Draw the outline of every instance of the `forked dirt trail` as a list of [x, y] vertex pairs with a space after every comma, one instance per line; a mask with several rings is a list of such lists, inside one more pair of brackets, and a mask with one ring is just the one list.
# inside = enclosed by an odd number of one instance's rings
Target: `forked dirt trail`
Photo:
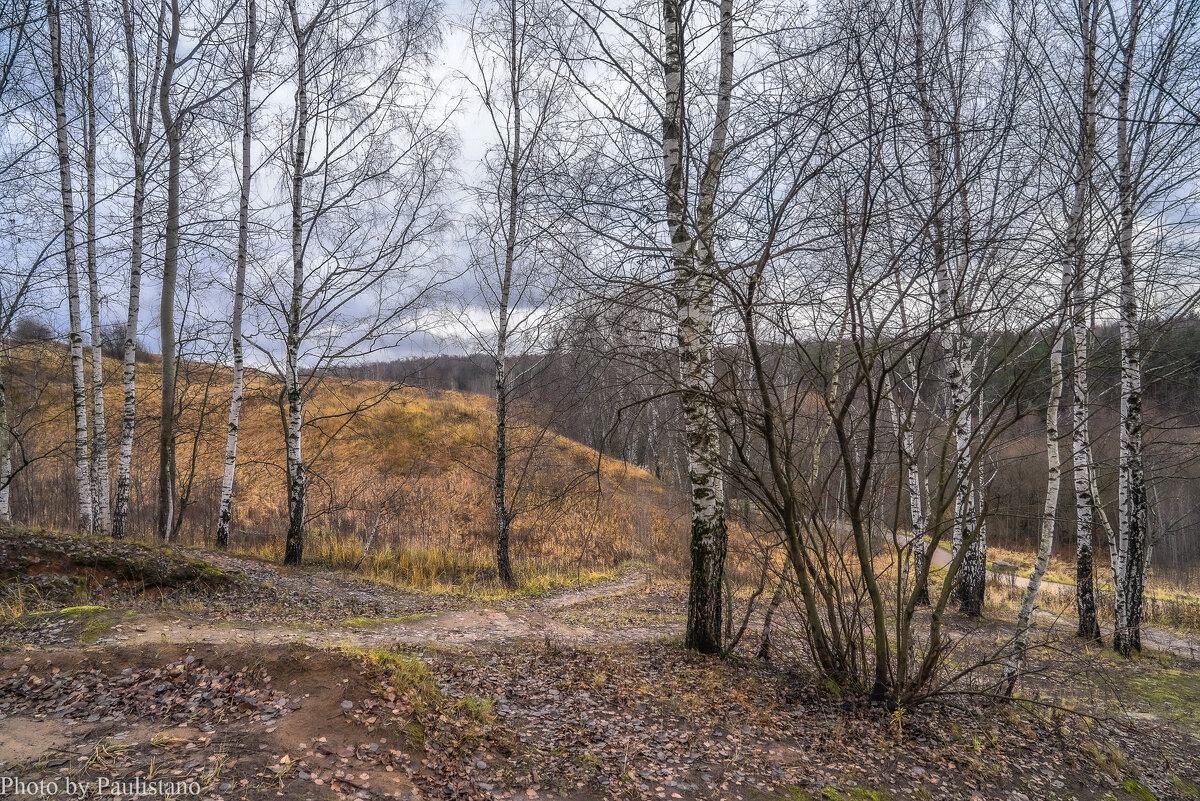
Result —
[[[485, 606], [467, 597], [440, 597], [441, 603], [463, 607], [439, 612], [411, 612], [412, 595], [330, 571], [316, 570], [294, 571], [233, 555], [205, 553], [205, 558], [227, 570], [242, 572], [251, 581], [273, 587], [287, 596], [310, 597], [314, 593], [342, 599], [351, 613], [341, 620], [322, 624], [283, 624], [277, 619], [238, 619], [214, 620], [199, 616], [153, 614], [130, 624], [119, 623], [101, 640], [101, 644], [180, 643], [275, 645], [300, 642], [318, 646], [463, 646], [535, 639], [571, 646], [644, 642], [682, 633], [682, 621], [647, 624], [631, 619], [607, 625], [591, 625], [572, 622], [574, 610], [590, 611], [618, 603], [626, 596], [633, 596], [650, 585], [651, 579], [643, 570], [631, 569], [610, 580], [545, 596]], [[1047, 627], [1073, 628], [1069, 598], [1072, 586], [1043, 581], [1043, 599], [1035, 616]], [[1143, 627], [1143, 643], [1148, 649], [1193, 659], [1200, 658], [1200, 641], [1148, 625]], [[1028, 579], [989, 572], [989, 576], [1021, 588], [1028, 586]], [[946, 566], [951, 554], [939, 548], [934, 554], [935, 565]]]
[[628, 570], [612, 580], [568, 590], [541, 598], [515, 600], [504, 604], [480, 605], [477, 599], [454, 597], [444, 599], [447, 605], [465, 607], [438, 612], [409, 612], [413, 596], [384, 586], [368, 584], [330, 571], [307, 570], [302, 573], [227, 554], [205, 554], [205, 558], [226, 570], [241, 572], [252, 582], [270, 586], [287, 597], [309, 598], [314, 592], [342, 599], [351, 613], [342, 620], [328, 623], [286, 624], [276, 619], [212, 619], [205, 616], [153, 613], [129, 623], [118, 623], [100, 640], [100, 644], [179, 643], [197, 642], [212, 645], [235, 643], [270, 645], [301, 642], [316, 646], [465, 645], [480, 643], [496, 644], [523, 639], [540, 639], [567, 645], [581, 645], [648, 640], [681, 632], [681, 625], [613, 627], [596, 627], [565, 622], [550, 615], [568, 613], [572, 608], [612, 600], [647, 587], [650, 578], [641, 570]]
[[[891, 720], [850, 709], [800, 673], [752, 658], [713, 659], [680, 648], [687, 588], [631, 569], [612, 579], [539, 598], [423, 594], [365, 582], [350, 575], [315, 568], [291, 569], [236, 555], [0, 532], [0, 554], [43, 592], [73, 591], [63, 577], [86, 581], [90, 596], [63, 595], [0, 630], [0, 771], [43, 780], [184, 779], [200, 783], [199, 797], [216, 801], [391, 799], [605, 801], [794, 801], [919, 798], [943, 801], [1058, 799], [1142, 799], [1120, 793], [1124, 779], [1088, 755], [1115, 742], [1132, 774], [1164, 801], [1178, 782], [1200, 775], [1200, 739], [1191, 735], [1191, 708], [1200, 707], [1200, 665], [1137, 660], [1119, 687], [1146, 697], [1139, 709], [1075, 730], [1010, 707], [996, 715], [936, 707], [904, 722], [902, 737]], [[800, 653], [804, 646], [786, 622], [779, 627], [779, 653]], [[1043, 684], [1036, 691], [1070, 687], [1075, 702], [1096, 702], [1075, 680]], [[1030, 741], [1068, 756], [1048, 764]], [[985, 642], [1006, 624], [992, 619], [978, 632]], [[1161, 726], [1162, 736], [1130, 727]]]

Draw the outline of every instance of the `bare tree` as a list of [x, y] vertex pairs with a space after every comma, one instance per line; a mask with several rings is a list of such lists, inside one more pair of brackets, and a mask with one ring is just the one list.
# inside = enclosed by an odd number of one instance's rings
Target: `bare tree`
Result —
[[252, 172], [250, 163], [253, 126], [252, 82], [254, 77], [257, 40], [257, 10], [255, 0], [245, 0], [245, 32], [241, 79], [241, 143], [237, 243], [231, 324], [232, 370], [232, 383], [220, 501], [215, 540], [217, 547], [227, 547], [232, 514], [233, 490], [237, 459], [239, 424], [243, 395], [244, 368], [242, 324], [249, 239], [249, 210]]
[[1092, 490], [1095, 480], [1091, 454], [1088, 372], [1090, 331], [1088, 327], [1086, 216], [1092, 195], [1093, 168], [1096, 148], [1097, 88], [1097, 42], [1100, 6], [1096, 0], [1083, 0], [1077, 4], [1079, 36], [1082, 54], [1076, 158], [1073, 175], [1073, 193], [1065, 238], [1064, 261], [1070, 280], [1070, 318], [1072, 334], [1072, 448], [1076, 521], [1076, 610], [1078, 618], [1078, 635], [1090, 640], [1101, 639], [1095, 600], [1094, 538], [1093, 529], [1097, 500]]
[[53, 104], [55, 117], [55, 138], [58, 158], [62, 217], [63, 256], [66, 269], [70, 330], [69, 334], [72, 377], [72, 399], [74, 414], [74, 438], [76, 485], [78, 500], [78, 529], [90, 533], [94, 525], [93, 496], [89, 465], [86, 382], [84, 373], [83, 340], [79, 279], [77, 265], [74, 193], [66, 109], [66, 81], [63, 69], [62, 22], [58, 0], [47, 0], [46, 7], [49, 33]]
[[[665, 0], [656, 16], [595, 1], [568, 7], [590, 35], [569, 62], [584, 103], [601, 110], [594, 122], [615, 151], [599, 153], [593, 161], [608, 177], [586, 176], [604, 187], [592, 197], [585, 191], [582, 224], [613, 247], [614, 261], [641, 267], [648, 252], [666, 262], [653, 265], [647, 276], [616, 276], [612, 283], [643, 282], [670, 295], [664, 323], [674, 331], [676, 359], [673, 385], [682, 404], [691, 512], [691, 569], [686, 640], [688, 647], [706, 653], [722, 652], [724, 567], [727, 539], [719, 431], [710, 401], [714, 384], [715, 299], [721, 271], [720, 222], [724, 214], [724, 184], [733, 136], [737, 20], [729, 2], [710, 7]], [[648, 166], [652, 157], [658, 162], [652, 172]]]
[[308, 469], [302, 447], [306, 395], [316, 389], [328, 367], [397, 343], [412, 332], [433, 283], [431, 242], [444, 223], [437, 197], [445, 170], [448, 140], [415, 84], [436, 28], [436, 8], [423, 1], [364, 0], [305, 8], [296, 0], [290, 0], [283, 11], [293, 56], [294, 106], [283, 125], [282, 173], [287, 185], [288, 270], [284, 281], [266, 278], [259, 288], [262, 311], [282, 341], [282, 353], [256, 342], [283, 379], [288, 525], [284, 563], [297, 564], [303, 560]]
[[98, 233], [97, 222], [96, 156], [98, 145], [97, 112], [98, 90], [96, 79], [97, 53], [100, 44], [90, 2], [82, 0], [80, 7], [83, 25], [85, 60], [82, 93], [85, 203], [86, 245], [85, 251], [88, 293], [91, 370], [90, 381], [92, 399], [91, 481], [93, 494], [95, 529], [105, 535], [112, 532], [112, 519], [106, 419], [104, 404], [104, 370], [101, 343], [100, 307], [101, 303], [99, 268], [97, 256]]
[[1190, 217], [1192, 200], [1184, 187], [1193, 186], [1197, 176], [1196, 148], [1200, 143], [1200, 126], [1196, 126], [1196, 112], [1182, 101], [1195, 86], [1192, 76], [1197, 67], [1197, 26], [1200, 10], [1194, 3], [1145, 0], [1131, 0], [1127, 7], [1107, 16], [1112, 24], [1115, 76], [1116, 132], [1106, 166], [1116, 188], [1112, 212], [1118, 266], [1118, 318], [1120, 337], [1120, 438], [1117, 470], [1119, 523], [1110, 544], [1115, 589], [1116, 627], [1113, 648], [1125, 656], [1140, 648], [1144, 590], [1154, 536], [1150, 532], [1143, 448], [1145, 421], [1143, 413], [1142, 332], [1146, 309], [1158, 294], [1169, 309], [1190, 304], [1190, 294], [1170, 290], [1177, 281], [1162, 272], [1169, 241], [1162, 222]]
[[114, 537], [123, 537], [127, 532], [130, 504], [132, 455], [137, 412], [136, 371], [143, 266], [149, 149], [154, 137], [155, 93], [163, 60], [163, 29], [166, 5], [157, 3], [158, 13], [152, 16], [134, 0], [122, 0], [121, 8], [125, 55], [127, 141], [131, 153], [132, 185], [130, 221], [129, 274], [128, 301], [122, 348], [122, 387], [123, 397], [121, 430], [118, 451], [117, 485], [112, 531]]
[[[162, 365], [158, 457], [157, 533], [161, 539], [170, 539], [176, 520], [176, 391], [178, 356], [177, 350], [176, 291], [179, 274], [184, 133], [190, 117], [225, 89], [212, 75], [217, 64], [206, 56], [236, 4], [205, 7], [195, 0], [185, 8], [185, 0], [166, 0], [164, 63], [158, 87], [159, 113], [167, 152], [166, 211], [162, 266], [163, 275], [158, 319]], [[188, 11], [187, 51], [181, 54], [180, 47]], [[185, 81], [185, 72], [191, 73], [189, 81]]]
[[[475, 91], [492, 131], [479, 182], [470, 188], [477, 208], [470, 223], [472, 247], [471, 265], [478, 294], [468, 299], [468, 311], [463, 316], [472, 339], [491, 359], [494, 377], [496, 423], [492, 480], [498, 578], [509, 587], [516, 584], [510, 557], [510, 532], [520, 503], [513, 494], [521, 480], [511, 481], [512, 461], [516, 455], [510, 436], [510, 407], [521, 396], [523, 385], [539, 371], [551, 347], [545, 336], [556, 320], [555, 308], [565, 300], [565, 288], [558, 285], [559, 263], [571, 260], [558, 241], [566, 220], [554, 195], [562, 187], [555, 177], [565, 171], [566, 155], [562, 151], [564, 102], [567, 97], [565, 70], [551, 43], [564, 40], [552, 7], [537, 0], [482, 0], [473, 7], [468, 30], [473, 64], [467, 79]], [[482, 305], [487, 319], [477, 326], [472, 320], [472, 305]]]

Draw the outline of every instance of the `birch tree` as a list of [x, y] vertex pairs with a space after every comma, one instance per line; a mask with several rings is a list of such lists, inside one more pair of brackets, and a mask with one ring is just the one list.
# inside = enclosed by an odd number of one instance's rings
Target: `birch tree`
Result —
[[472, 339], [491, 359], [494, 378], [496, 423], [492, 480], [497, 572], [501, 583], [515, 586], [509, 546], [513, 518], [522, 511], [521, 488], [525, 472], [511, 463], [521, 454], [510, 439], [512, 423], [510, 410], [527, 380], [540, 370], [545, 360], [534, 353], [549, 354], [547, 335], [565, 298], [556, 274], [562, 261], [571, 259], [558, 241], [567, 222], [555, 194], [562, 186], [556, 177], [565, 171], [563, 115], [567, 92], [565, 71], [552, 46], [564, 37], [552, 8], [535, 0], [496, 0], [477, 3], [473, 9], [468, 32], [471, 40], [472, 70], [466, 77], [477, 95], [490, 131], [488, 152], [484, 155], [479, 183], [471, 188], [476, 208], [469, 227], [472, 232], [471, 266], [486, 321], [477, 326], [464, 314]]
[[242, 324], [245, 290], [246, 269], [249, 245], [249, 210], [252, 172], [250, 163], [253, 126], [252, 84], [255, 72], [257, 37], [257, 10], [255, 0], [245, 0], [245, 31], [241, 78], [241, 140], [237, 243], [231, 324], [232, 382], [225, 451], [215, 542], [218, 547], [227, 547], [232, 516], [233, 492], [237, 459], [239, 423], [243, 397], [244, 366]]
[[256, 342], [283, 379], [288, 520], [284, 564], [299, 564], [303, 559], [308, 478], [303, 446], [306, 398], [330, 366], [394, 345], [412, 332], [433, 283], [431, 242], [445, 222], [438, 202], [439, 180], [445, 174], [448, 140], [435, 114], [416, 86], [438, 23], [436, 7], [424, 1], [358, 0], [310, 5], [288, 0], [283, 11], [293, 58], [294, 104], [283, 126], [281, 173], [287, 184], [286, 228], [289, 232], [287, 270], [282, 282], [267, 277], [259, 286], [260, 302], [282, 344], [282, 353]]
[[1071, 367], [1072, 385], [1071, 405], [1073, 480], [1076, 521], [1076, 611], [1078, 619], [1077, 634], [1089, 640], [1099, 640], [1101, 636], [1095, 603], [1094, 536], [1093, 532], [1096, 498], [1091, 490], [1095, 483], [1091, 454], [1088, 372], [1088, 358], [1090, 339], [1087, 296], [1087, 212], [1091, 204], [1096, 141], [1097, 95], [1097, 42], [1100, 7], [1096, 0], [1083, 0], [1077, 5], [1079, 34], [1082, 55], [1076, 157], [1072, 179], [1072, 195], [1065, 239], [1064, 266], [1068, 276], [1071, 333], [1073, 346]]
[[83, 24], [85, 59], [81, 103], [83, 118], [86, 246], [85, 251], [88, 292], [91, 373], [90, 377], [92, 416], [91, 461], [90, 465], [96, 531], [106, 535], [112, 532], [112, 523], [107, 431], [104, 398], [104, 379], [103, 356], [100, 340], [100, 282], [97, 252], [98, 237], [97, 222], [96, 156], [98, 147], [96, 66], [99, 42], [90, 2], [83, 0], [79, 6]]
[[151, 144], [154, 140], [156, 95], [163, 58], [163, 29], [165, 4], [155, 4], [158, 12], [152, 13], [136, 0], [122, 0], [121, 9], [125, 63], [125, 118], [127, 143], [131, 154], [132, 187], [131, 194], [128, 299], [122, 349], [122, 392], [123, 398], [118, 455], [117, 480], [112, 530], [113, 536], [119, 538], [127, 533], [130, 506], [132, 455], [137, 412], [136, 371], [146, 221], [145, 214], [149, 168], [147, 161]]
[[1049, 358], [1050, 384], [1045, 426], [1047, 465], [1047, 484], [1044, 497], [1038, 549], [1030, 577], [1023, 591], [1016, 622], [1016, 631], [1005, 669], [1008, 695], [1012, 694], [1019, 676], [1028, 646], [1033, 615], [1041, 584], [1052, 554], [1061, 484], [1061, 467], [1059, 419], [1064, 385], [1063, 362], [1064, 341], [1069, 318], [1072, 286], [1074, 280], [1075, 256], [1069, 238], [1062, 259], [1062, 292], [1058, 299], [1059, 312], [1052, 327]]
[[57, 0], [46, 0], [52, 83], [52, 93], [62, 218], [63, 256], [67, 282], [69, 325], [69, 344], [72, 379], [72, 403], [74, 423], [74, 451], [79, 530], [90, 534], [95, 522], [88, 445], [87, 398], [83, 350], [83, 337], [79, 277], [77, 263], [74, 192], [66, 106], [66, 80], [63, 69], [62, 18]]
[[1168, 272], [1170, 259], [1185, 263], [1186, 243], [1178, 253], [1172, 246], [1168, 222], [1194, 215], [1194, 202], [1188, 189], [1200, 177], [1196, 157], [1200, 139], [1194, 108], [1196, 70], [1200, 65], [1200, 9], [1190, 2], [1131, 0], [1119, 13], [1109, 14], [1115, 58], [1115, 137], [1105, 165], [1115, 187], [1111, 215], [1118, 263], [1117, 312], [1120, 337], [1120, 426], [1118, 468], [1118, 524], [1116, 534], [1110, 541], [1116, 613], [1114, 649], [1125, 656], [1140, 649], [1144, 590], [1154, 536], [1150, 530], [1143, 450], [1145, 423], [1143, 412], [1142, 331], [1147, 307], [1157, 301], [1167, 313], [1190, 301], [1190, 295], [1179, 296], [1180, 279]]
[[677, 335], [692, 503], [691, 564], [686, 645], [705, 654], [721, 647], [722, 591], [727, 540], [719, 434], [708, 399], [714, 386], [713, 345], [714, 292], [719, 270], [716, 243], [716, 198], [720, 187], [727, 145], [735, 50], [732, 0], [720, 0], [718, 11], [718, 80], [715, 101], [715, 121], [699, 183], [693, 235], [688, 236], [682, 202], [686, 195], [682, 158], [685, 117], [683, 113], [683, 55], [685, 31], [682, 2], [664, 0], [664, 25], [666, 38], [666, 95], [663, 143], [668, 225], [671, 239], [677, 313]]

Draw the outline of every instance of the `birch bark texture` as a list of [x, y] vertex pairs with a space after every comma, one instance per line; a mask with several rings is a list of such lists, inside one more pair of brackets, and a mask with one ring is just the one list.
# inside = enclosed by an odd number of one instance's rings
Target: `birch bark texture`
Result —
[[1052, 554], [1061, 486], [1061, 465], [1059, 420], [1064, 383], [1063, 368], [1064, 340], [1069, 319], [1071, 290], [1074, 268], [1073, 255], [1067, 247], [1063, 260], [1062, 287], [1058, 315], [1053, 328], [1049, 358], [1050, 386], [1047, 404], [1045, 428], [1047, 463], [1047, 482], [1040, 526], [1039, 546], [1029, 580], [1024, 589], [1018, 612], [1015, 635], [1005, 669], [1006, 693], [1011, 696], [1017, 684], [1029, 645], [1032, 620], [1041, 584]]
[[302, 449], [303, 395], [299, 370], [300, 330], [305, 287], [304, 242], [304, 183], [307, 170], [307, 137], [311, 122], [308, 96], [309, 78], [307, 57], [309, 40], [319, 15], [301, 24], [296, 0], [289, 0], [287, 7], [295, 53], [296, 83], [294, 136], [291, 143], [291, 291], [286, 317], [284, 390], [286, 397], [286, 427], [285, 436], [288, 518], [284, 565], [300, 564], [303, 557], [305, 528], [306, 472]]
[[108, 446], [104, 393], [105, 384], [100, 315], [101, 297], [97, 245], [98, 237], [97, 220], [96, 161], [98, 143], [96, 82], [97, 34], [90, 2], [82, 0], [80, 7], [83, 22], [86, 53], [82, 100], [84, 112], [84, 148], [86, 248], [85, 254], [88, 283], [92, 420], [91, 465], [95, 528], [101, 534], [111, 534], [112, 526]]
[[[147, 193], [147, 157], [154, 134], [155, 93], [152, 88], [157, 86], [162, 66], [162, 30], [165, 17], [161, 5], [153, 26], [147, 26], [145, 17], [135, 6], [136, 0], [122, 0], [121, 9], [124, 38], [128, 137], [131, 149], [132, 187], [130, 222], [129, 287], [122, 351], [122, 393], [123, 399], [118, 454], [116, 495], [114, 505], [112, 531], [113, 537], [120, 538], [127, 534], [132, 484], [132, 457], [137, 414], [136, 371], [145, 232], [145, 208]], [[150, 43], [149, 71], [144, 75], [141, 70], [142, 34], [147, 32]]]
[[1068, 216], [1063, 259], [1069, 287], [1069, 319], [1073, 346], [1071, 357], [1072, 394], [1071, 400], [1073, 484], [1076, 521], [1076, 607], [1078, 636], [1095, 642], [1101, 638], [1095, 599], [1095, 547], [1094, 526], [1096, 498], [1092, 491], [1095, 481], [1091, 453], [1088, 366], [1091, 333], [1088, 325], [1087, 278], [1087, 212], [1092, 194], [1092, 179], [1096, 148], [1097, 89], [1096, 84], [1096, 45], [1099, 17], [1099, 3], [1095, 0], [1080, 0], [1079, 14], [1082, 61], [1081, 109], [1073, 179], [1073, 195]]
[[724, 564], [727, 544], [723, 479], [721, 470], [719, 434], [714, 410], [713, 321], [718, 262], [715, 246], [715, 201], [720, 182], [728, 132], [734, 53], [732, 2], [724, 0], [719, 5], [718, 89], [715, 104], [715, 123], [698, 189], [694, 230], [689, 228], [688, 214], [689, 198], [684, 154], [686, 145], [686, 90], [684, 60], [687, 37], [684, 4], [678, 0], [663, 0], [664, 64], [663, 153], [667, 226], [670, 242], [676, 310], [676, 336], [691, 503], [690, 572], [686, 647], [702, 653], [722, 652]]
[[242, 330], [249, 237], [249, 213], [252, 170], [250, 165], [253, 127], [252, 85], [255, 69], [257, 38], [257, 9], [255, 0], [245, 0], [245, 39], [241, 79], [241, 142], [238, 217], [238, 229], [231, 324], [232, 380], [226, 442], [215, 540], [217, 547], [228, 547], [233, 509], [233, 493], [237, 461], [239, 426], [244, 390], [244, 363]]
[[1145, 485], [1142, 461], [1142, 384], [1136, 256], [1134, 250], [1135, 207], [1136, 203], [1130, 117], [1132, 86], [1138, 50], [1138, 37], [1141, 24], [1141, 1], [1132, 0], [1129, 9], [1128, 27], [1121, 49], [1121, 67], [1117, 103], [1116, 159], [1119, 220], [1116, 236], [1120, 270], [1119, 307], [1120, 354], [1120, 433], [1118, 465], [1119, 541], [1114, 572], [1116, 577], [1114, 650], [1126, 657], [1141, 649], [1140, 630], [1144, 572], [1147, 546]]
[[62, 41], [62, 23], [58, 0], [46, 0], [52, 79], [52, 94], [55, 117], [55, 135], [63, 227], [63, 255], [67, 281], [69, 324], [69, 345], [72, 379], [72, 404], [74, 424], [74, 452], [78, 516], [77, 527], [82, 532], [91, 533], [94, 527], [94, 510], [88, 447], [87, 395], [84, 362], [80, 288], [77, 262], [74, 195], [66, 107], [66, 83], [63, 68]]

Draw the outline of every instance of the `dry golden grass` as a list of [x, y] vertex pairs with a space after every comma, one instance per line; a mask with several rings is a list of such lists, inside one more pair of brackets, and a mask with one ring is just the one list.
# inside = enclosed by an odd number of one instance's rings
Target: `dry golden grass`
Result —
[[[306, 560], [338, 568], [352, 568], [361, 556], [365, 536], [378, 521], [378, 538], [361, 566], [365, 574], [394, 583], [428, 589], [463, 588], [483, 592], [494, 576], [491, 469], [494, 414], [489, 397], [450, 392], [431, 393], [374, 382], [328, 378], [316, 386], [306, 399], [304, 453], [310, 461]], [[632, 559], [674, 569], [686, 556], [685, 509], [645, 470], [619, 460], [599, 457], [593, 449], [518, 419], [509, 434], [517, 454], [509, 461], [521, 482], [512, 502], [518, 511], [512, 534], [513, 557], [525, 591], [543, 592], [562, 584], [602, 577]], [[13, 494], [15, 519], [28, 525], [69, 530], [75, 526], [70, 452], [69, 376], [64, 348], [55, 344], [9, 345], [7, 369], [14, 376], [14, 407], [28, 410], [27, 421], [37, 421], [25, 443], [41, 458], [17, 479]], [[240, 433], [232, 548], [273, 560], [281, 557], [286, 517], [282, 396], [276, 377], [248, 370]], [[177, 459], [181, 499], [187, 504], [178, 538], [185, 544], [211, 544], [219, 499], [230, 377], [226, 368], [204, 363], [185, 363], [180, 370], [181, 407]], [[152, 360], [138, 367], [139, 416], [134, 448], [132, 535], [152, 538], [157, 474], [158, 363]], [[120, 364], [106, 359], [107, 426], [114, 483], [121, 403]]]

